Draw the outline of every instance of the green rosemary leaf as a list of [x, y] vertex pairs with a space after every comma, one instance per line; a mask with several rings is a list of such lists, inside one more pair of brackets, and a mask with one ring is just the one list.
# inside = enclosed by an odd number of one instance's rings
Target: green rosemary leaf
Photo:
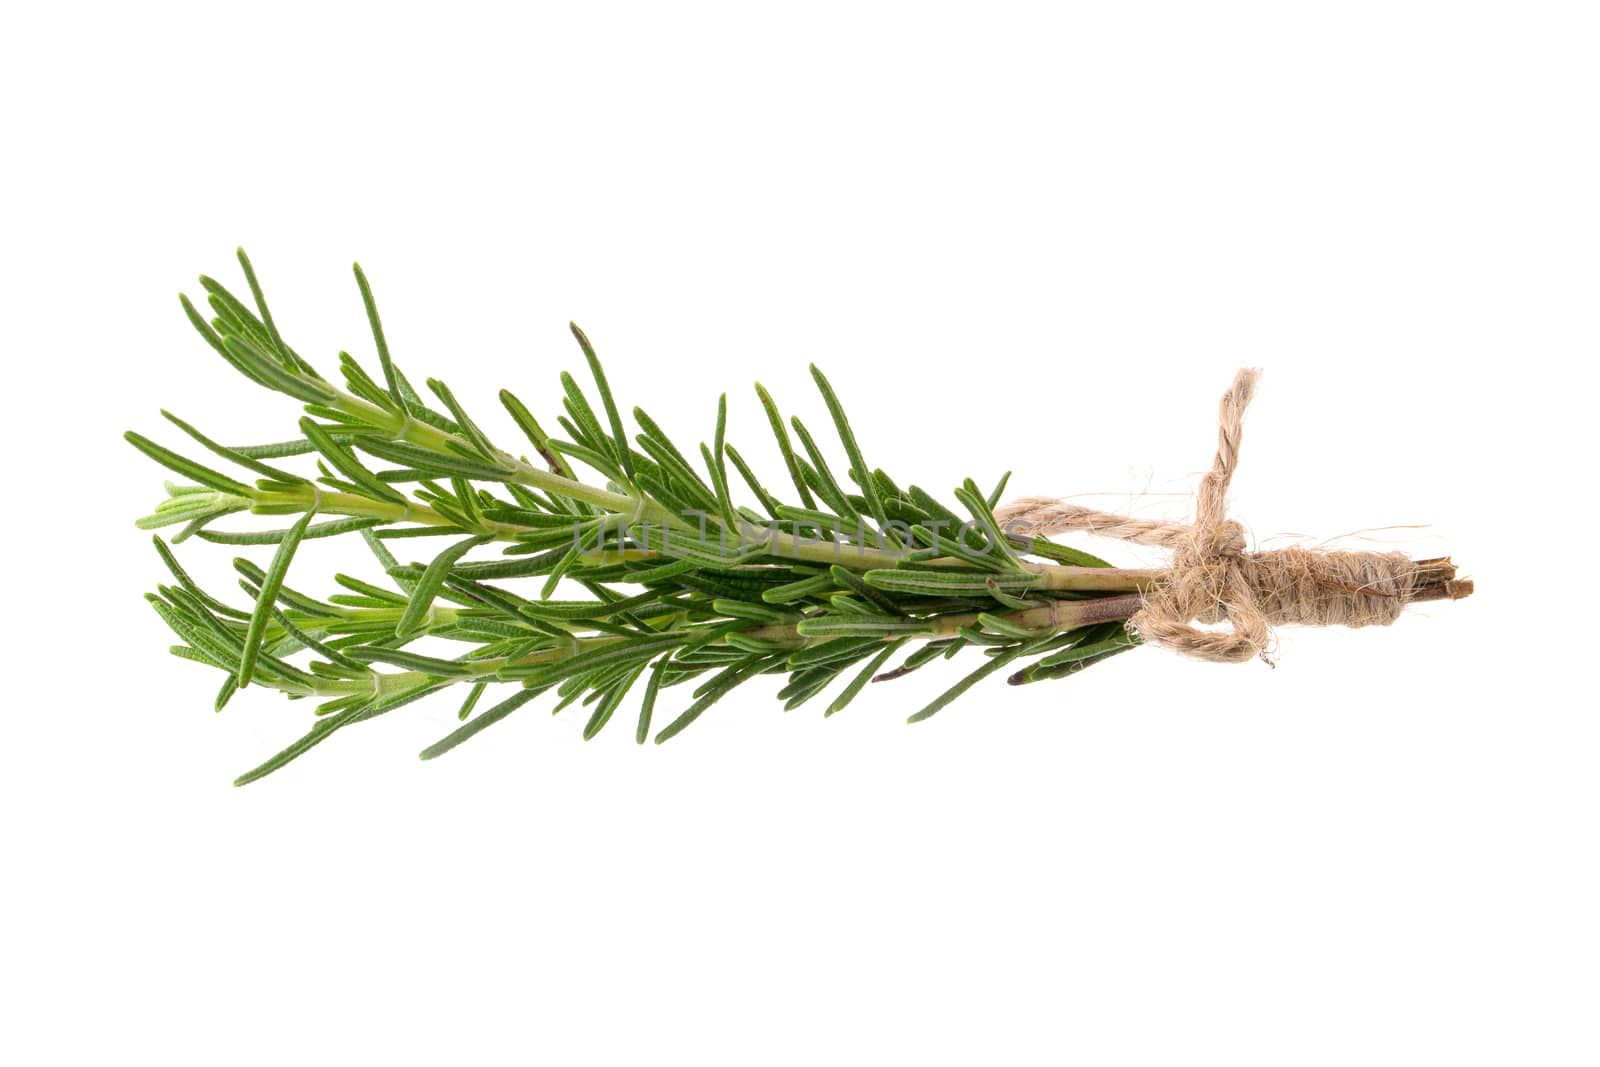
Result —
[[391, 357], [370, 285], [359, 263], [354, 263], [352, 267], [358, 286], [374, 340], [381, 367], [390, 393], [402, 412], [411, 409], [402, 390]]
[[363, 663], [382, 662], [408, 670], [421, 672], [440, 678], [470, 678], [476, 673], [469, 664], [434, 657], [399, 649], [394, 649], [371, 646], [356, 646], [347, 651], [347, 655]]
[[205, 593], [193, 580], [159, 536], [152, 536], [152, 542], [164, 563], [182, 588], [216, 614], [246, 622], [250, 617], [250, 613], [240, 611], [229, 606]]
[[[236, 545], [278, 544], [291, 533], [289, 528], [263, 531], [230, 531], [200, 530], [195, 533], [201, 539], [212, 543]], [[301, 535], [302, 540], [333, 536], [382, 524], [390, 520], [376, 517], [349, 517], [330, 521], [306, 528]]]
[[[309, 615], [320, 617], [337, 617], [342, 614], [339, 610], [303, 594], [299, 593], [280, 583], [278, 590], [278, 599], [288, 606]], [[265, 586], [266, 572], [247, 559], [237, 556], [233, 561], [234, 568], [248, 581], [247, 590], [254, 599]]]
[[637, 745], [643, 745], [648, 738], [654, 706], [661, 683], [665, 667], [672, 657], [668, 655], [660, 658], [653, 664], [640, 709], [636, 730], [635, 740]]
[[754, 387], [767, 417], [787, 469], [804, 507], [815, 508], [815, 501], [799, 467], [797, 457], [794, 452], [784, 422], [774, 400], [765, 388], [758, 381]]
[[860, 576], [869, 585], [884, 591], [929, 596], [960, 596], [983, 595], [995, 589], [1010, 593], [1024, 592], [1041, 584], [1039, 577], [1027, 573], [1007, 574], [991, 574], [967, 570], [942, 570], [901, 567], [893, 569], [876, 569], [867, 571]]
[[548, 600], [530, 601], [522, 605], [521, 612], [528, 617], [564, 621], [577, 621], [597, 619], [626, 612], [633, 608], [655, 602], [661, 594], [652, 591], [627, 598], [610, 601], [582, 601], [560, 602]]
[[762, 591], [761, 596], [764, 601], [775, 604], [786, 604], [820, 595], [836, 588], [836, 583], [830, 572], [771, 587]]
[[466, 439], [470, 443], [472, 450], [493, 464], [495, 450], [483, 433], [467, 415], [445, 383], [439, 379], [429, 378], [425, 381], [429, 389], [444, 403]]
[[491, 538], [486, 535], [478, 535], [458, 542], [443, 551], [430, 562], [417, 581], [403, 614], [395, 627], [395, 636], [406, 637], [421, 629], [446, 578], [454, 564], [473, 548], [488, 542]]
[[280, 351], [280, 347], [272, 332], [224, 286], [203, 274], [198, 280], [207, 291], [209, 304], [225, 328], [218, 330], [226, 335], [230, 334], [245, 338], [268, 354], [272, 355], [276, 362], [294, 374], [300, 369]]
[[204, 447], [216, 454], [246, 468], [288, 485], [307, 485], [307, 480], [299, 476], [262, 463], [257, 460], [238, 451], [219, 444], [201, 433], [191, 425], [164, 409], [160, 412], [164, 417]]
[[1109, 568], [1112, 564], [1100, 558], [1077, 549], [1057, 544], [1041, 537], [1023, 537], [1013, 536], [1008, 539], [1013, 546], [1037, 556], [1070, 566], [1096, 567]]
[[569, 479], [575, 478], [573, 471], [550, 446], [549, 438], [523, 403], [508, 390], [501, 390], [499, 396], [503, 405], [553, 473]]
[[232, 495], [248, 498], [254, 498], [254, 492], [247, 486], [218, 472], [179, 455], [132, 431], [124, 433], [124, 439], [147, 456], [164, 466], [209, 488]]
[[733, 618], [741, 618], [764, 624], [784, 624], [794, 619], [792, 614], [769, 607], [762, 603], [756, 603], [748, 600], [719, 598], [711, 601], [711, 609], [718, 614]]
[[1044, 601], [1027, 599], [1016, 596], [1003, 590], [998, 582], [991, 577], [987, 577], [985, 583], [990, 597], [1005, 606], [1014, 610], [1026, 610], [1044, 605]]
[[678, 461], [678, 464], [685, 468], [691, 468], [688, 460], [676, 446], [660, 425], [641, 407], [636, 406], [632, 409], [634, 417], [644, 435], [654, 439], [662, 449]]
[[[402, 595], [390, 590], [380, 587], [343, 573], [339, 573], [334, 576], [335, 582], [341, 586], [360, 594], [374, 606], [383, 607], [398, 607], [403, 609], [408, 603], [409, 595]], [[340, 601], [330, 597], [330, 602], [339, 603]]]
[[620, 459], [611, 452], [616, 446], [603, 429], [581, 388], [571, 374], [563, 371], [560, 378], [564, 393], [563, 404], [572, 420], [565, 424], [578, 443], [608, 458], [613, 466], [620, 466]]
[[296, 368], [302, 373], [316, 377], [316, 371], [284, 342], [276, 326], [251, 263], [242, 247], [236, 250], [237, 258], [245, 275], [259, 314], [260, 320], [274, 348], [283, 356], [287, 363]]
[[933, 660], [957, 650], [965, 644], [964, 639], [957, 637], [939, 641], [932, 641], [908, 654], [900, 666], [874, 678], [875, 682], [889, 681], [910, 674]]
[[347, 448], [334, 440], [324, 428], [308, 417], [303, 417], [299, 423], [301, 431], [313, 444], [321, 455], [350, 482], [357, 492], [375, 499], [395, 503], [406, 504], [405, 498], [373, 475]]
[[271, 610], [273, 620], [303, 646], [325, 657], [330, 663], [362, 675], [369, 673], [364, 665], [341, 652], [318, 640], [295, 624], [284, 612], [274, 605]]
[[912, 503], [929, 516], [932, 521], [920, 524], [936, 531], [942, 529], [954, 532], [963, 527], [964, 522], [936, 499], [916, 485], [911, 485], [907, 491]]
[[766, 669], [771, 663], [772, 659], [754, 656], [723, 670], [701, 689], [699, 697], [670, 724], [657, 733], [654, 740], [658, 745], [675, 736], [692, 723], [711, 706], [738, 685]]
[[703, 459], [711, 476], [717, 507], [724, 530], [736, 530], [739, 526], [729, 492], [726, 477], [725, 465], [720, 463], [710, 447], [702, 443], [700, 447]]
[[[900, 541], [888, 526], [888, 517], [878, 493], [869, 468], [866, 464], [849, 421], [828, 380], [816, 365], [812, 364], [809, 369], [835, 425], [836, 431], [849, 459], [851, 476], [862, 488], [868, 511], [891, 546], [898, 547]], [[824, 470], [818, 462], [819, 474]], [[817, 463], [819, 458], [814, 455], [813, 462]]]
[[[620, 467], [607, 451], [601, 451], [586, 445], [557, 440], [553, 440], [551, 444], [554, 449], [564, 455], [577, 460], [604, 474], [608, 480], [615, 482], [621, 480], [623, 476]], [[576, 428], [565, 418], [558, 420], [570, 433]]]
[[981, 611], [978, 616], [978, 621], [985, 631], [1014, 640], [1029, 640], [1036, 639], [1053, 631], [1042, 633], [1038, 630], [1026, 627], [997, 615]]
[[835, 680], [845, 665], [835, 666], [830, 665], [806, 672], [793, 678], [788, 686], [778, 694], [778, 699], [783, 700], [785, 713], [794, 710], [804, 705], [821, 692]]
[[386, 412], [404, 417], [406, 413], [398, 404], [384, 386], [377, 384], [348, 352], [341, 351], [338, 355], [340, 368], [348, 389], [354, 395]]
[[873, 648], [880, 646], [883, 642], [882, 635], [870, 634], [865, 636], [848, 635], [826, 639], [788, 655], [784, 663], [789, 669], [798, 671], [822, 665], [833, 661], [853, 659]]
[[540, 591], [540, 600], [548, 600], [551, 596], [561, 580], [576, 561], [582, 549], [581, 544], [575, 544], [564, 552], [551, 569]]
[[327, 718], [319, 719], [308, 733], [257, 767], [235, 779], [234, 786], [246, 785], [280, 769], [346, 726], [378, 716], [431, 694], [447, 683], [426, 683], [374, 701], [356, 705]]
[[406, 408], [411, 418], [448, 434], [457, 435], [461, 434], [461, 428], [449, 418], [428, 407], [402, 371], [396, 366], [395, 378]]
[[[991, 511], [980, 494], [975, 483], [968, 479], [963, 486], [955, 490], [954, 494], [972, 516], [972, 525], [963, 528], [973, 530], [982, 536], [983, 546], [977, 553], [994, 561], [998, 565], [1011, 570], [1020, 569], [1020, 565], [1009, 549], [1007, 538], [1001, 531]], [[971, 547], [962, 538], [963, 547]]]
[[607, 724], [621, 701], [642, 672], [646, 669], [647, 663], [641, 663], [625, 672], [623, 677], [606, 688], [583, 732], [583, 740], [590, 740]]
[[[254, 459], [263, 459], [284, 458], [312, 453], [316, 450], [310, 442], [302, 438], [291, 441], [275, 442], [257, 445], [247, 445], [231, 446], [231, 450]], [[342, 444], [348, 443], [349, 435], [336, 433], [332, 436]]]
[[1046, 656], [1013, 675], [1008, 681], [1014, 685], [1070, 676], [1108, 658], [1137, 646], [1140, 642], [1118, 622], [1090, 628], [1081, 640], [1065, 650]]
[[871, 609], [882, 614], [903, 616], [907, 614], [888, 597], [847, 568], [835, 564], [830, 567], [829, 574], [841, 589], [847, 589], [871, 606]]
[[829, 717], [843, 710], [853, 701], [893, 654], [904, 644], [906, 639], [901, 639], [888, 644], [864, 666], [824, 712], [824, 717]]
[[732, 444], [725, 444], [725, 452], [732, 461], [746, 484], [757, 498], [770, 517], [777, 518], [780, 504], [760, 483], [756, 476], [740, 454]]
[[451, 455], [422, 448], [408, 443], [389, 440], [369, 435], [355, 437], [353, 443], [362, 450], [381, 459], [403, 464], [412, 469], [428, 472], [429, 476], [458, 476], [490, 481], [503, 481], [514, 476], [514, 472], [485, 461], [463, 455]]
[[[179, 294], [180, 304], [186, 316], [193, 327], [207, 343], [211, 347], [231, 363], [233, 358], [226, 352], [221, 337], [216, 330], [195, 307], [186, 295]], [[242, 373], [249, 374], [241, 367], [237, 367]]]
[[570, 329], [581, 348], [595, 382], [610, 425], [615, 454], [625, 476], [630, 482], [635, 473], [627, 435], [616, 404], [601, 365], [591, 344], [584, 332], [574, 323], [569, 323]]
[[610, 643], [596, 645], [559, 660], [526, 665], [509, 665], [496, 672], [500, 680], [522, 680], [526, 686], [545, 686], [554, 684], [575, 674], [632, 662], [637, 658], [649, 659], [656, 654], [683, 645], [686, 638], [680, 632], [660, 636], [627, 640], [608, 638], [599, 639]]
[[254, 610], [247, 629], [238, 668], [238, 683], [240, 688], [248, 687], [260, 652], [265, 629], [296, 548], [315, 510], [306, 513], [290, 530], [280, 543], [264, 576]]
[[1026, 646], [1019, 645], [994, 657], [988, 662], [970, 673], [945, 692], [907, 719], [908, 723], [920, 722], [934, 715], [967, 691], [978, 682], [998, 671], [1022, 653]]
[[985, 499], [985, 506], [989, 512], [993, 512], [998, 506], [1012, 473], [1011, 471], [1006, 471], [1000, 478], [995, 487]]
[[809, 465], [797, 460], [802, 476], [807, 478], [827, 505], [841, 518], [852, 524], [859, 524], [860, 516], [832, 475], [825, 458], [799, 417], [792, 417], [790, 423], [810, 460]]
[[358, 708], [350, 708], [331, 717], [319, 719], [309, 732], [258, 766], [235, 779], [233, 784], [238, 787], [252, 783], [280, 769], [314, 747], [348, 722]]
[[693, 506], [684, 510], [714, 511], [719, 509], [717, 497], [670, 444], [659, 440], [648, 434], [640, 434], [635, 437], [636, 442], [659, 466], [663, 474], [688, 493]]
[[226, 334], [221, 338], [224, 348], [235, 364], [249, 368], [249, 373], [267, 387], [308, 403], [321, 403], [335, 398], [338, 392], [323, 382], [287, 370], [279, 363], [242, 336]]
[[910, 633], [933, 633], [933, 624], [927, 621], [896, 616], [853, 615], [823, 615], [800, 620], [795, 626], [799, 634], [806, 637], [876, 636], [888, 637]]
[[470, 720], [438, 742], [424, 749], [418, 756], [423, 760], [432, 760], [448, 752], [488, 727], [502, 720], [517, 709], [541, 695], [544, 690], [536, 689], [521, 689], [477, 717]]
[[466, 721], [489, 683], [485, 681], [479, 681], [473, 685], [458, 712], [458, 720]]

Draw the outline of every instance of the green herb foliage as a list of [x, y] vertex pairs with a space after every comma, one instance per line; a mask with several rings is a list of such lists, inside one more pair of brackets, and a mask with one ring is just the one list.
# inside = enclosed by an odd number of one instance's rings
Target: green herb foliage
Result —
[[[895, 678], [968, 649], [984, 662], [910, 719], [928, 718], [988, 674], [1017, 665], [1012, 684], [1067, 676], [1130, 648], [1136, 641], [1118, 622], [1077, 623], [1073, 606], [1117, 592], [1073, 590], [1073, 573], [1109, 565], [1080, 551], [1000, 530], [992, 513], [1005, 479], [986, 493], [970, 479], [952, 493], [959, 512], [867, 465], [859, 438], [826, 376], [811, 368], [844, 460], [830, 464], [819, 441], [798, 418], [785, 422], [769, 392], [755, 386], [796, 504], [759, 477], [727, 436], [727, 397], [719, 401], [713, 441], [684, 450], [638, 407], [631, 435], [589, 338], [573, 326], [597, 398], [565, 373], [554, 436], [508, 391], [499, 398], [527, 442], [526, 455], [496, 446], [443, 381], [426, 379], [433, 407], [395, 364], [366, 275], [355, 268], [379, 367], [375, 377], [347, 352], [339, 355], [340, 382], [327, 380], [283, 340], [249, 260], [239, 252], [251, 304], [203, 277], [208, 318], [185, 296], [183, 310], [210, 348], [248, 379], [303, 404], [296, 438], [267, 444], [227, 447], [173, 414], [165, 417], [209, 457], [205, 464], [131, 431], [128, 443], [184, 479], [138, 526], [223, 544], [269, 546], [268, 566], [234, 560], [249, 604], [233, 606], [197, 587], [161, 536], [154, 543], [172, 578], [147, 598], [179, 640], [172, 653], [223, 672], [218, 710], [242, 687], [263, 685], [315, 703], [314, 724], [303, 737], [236, 781], [244, 785], [281, 767], [337, 732], [453, 686], [463, 693], [460, 727], [421, 753], [429, 760], [470, 739], [536, 698], [587, 709], [586, 738], [599, 734], [642, 678], [646, 686], [634, 737], [645, 742], [658, 704], [677, 703], [654, 727], [658, 744], [688, 728], [743, 682], [764, 674], [787, 676], [777, 695], [789, 710], [831, 689], [825, 715], [844, 711], [871, 681]], [[374, 581], [340, 574], [338, 591], [318, 600], [288, 584], [297, 550], [306, 540], [359, 534], [376, 562]], [[218, 529], [212, 523], [244, 512], [291, 517], [286, 525], [250, 530]], [[760, 511], [735, 499], [729, 461]], [[287, 459], [316, 469], [295, 473], [277, 465]]]

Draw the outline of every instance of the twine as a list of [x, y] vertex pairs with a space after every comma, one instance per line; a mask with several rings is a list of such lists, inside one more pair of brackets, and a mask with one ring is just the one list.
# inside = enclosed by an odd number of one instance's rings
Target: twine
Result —
[[[1404, 554], [1291, 548], [1251, 552], [1242, 525], [1226, 516], [1226, 494], [1238, 459], [1243, 415], [1253, 395], [1260, 371], [1243, 368], [1220, 403], [1218, 448], [1212, 469], [1201, 480], [1193, 525], [1143, 520], [1083, 507], [1052, 498], [1021, 498], [999, 508], [995, 516], [1003, 528], [1025, 527], [1030, 534], [1044, 536], [1074, 530], [1171, 550], [1168, 570], [1126, 625], [1141, 638], [1197, 659], [1215, 662], [1242, 662], [1258, 656], [1266, 660], [1275, 624], [1357, 627], [1392, 624], [1418, 589], [1420, 567]], [[1228, 623], [1228, 629], [1201, 629], [1192, 623]]]

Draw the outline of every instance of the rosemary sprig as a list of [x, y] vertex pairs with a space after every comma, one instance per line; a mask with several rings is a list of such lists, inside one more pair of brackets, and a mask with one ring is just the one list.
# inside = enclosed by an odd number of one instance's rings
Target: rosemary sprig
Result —
[[[184, 296], [183, 310], [210, 347], [248, 379], [302, 403], [297, 438], [230, 448], [170, 413], [162, 414], [201, 449], [244, 472], [236, 478], [131, 431], [128, 442], [184, 479], [138, 526], [224, 544], [274, 546], [269, 566], [234, 560], [250, 605], [235, 607], [197, 587], [159, 535], [155, 545], [173, 578], [148, 599], [179, 639], [172, 653], [224, 672], [217, 708], [251, 683], [317, 702], [311, 732], [236, 781], [264, 777], [340, 730], [453, 686], [465, 686], [460, 727], [421, 754], [440, 756], [542, 695], [590, 709], [584, 737], [601, 732], [642, 677], [647, 685], [634, 736], [643, 744], [664, 691], [687, 686], [683, 709], [653, 735], [658, 743], [680, 733], [738, 685], [761, 674], [787, 674], [780, 698], [793, 709], [845, 679], [825, 714], [842, 712], [866, 686], [970, 649], [985, 662], [910, 718], [928, 718], [986, 675], [1030, 659], [1010, 676], [1013, 684], [1067, 676], [1135, 645], [1122, 626], [1155, 573], [1116, 569], [1085, 553], [1000, 529], [992, 512], [1005, 479], [987, 493], [969, 479], [952, 494], [964, 515], [870, 467], [829, 380], [811, 368], [847, 463], [837, 471], [801, 420], [784, 421], [768, 391], [755, 386], [799, 503], [785, 505], [726, 437], [726, 397], [721, 398], [712, 441], [687, 454], [640, 408], [631, 436], [590, 340], [574, 326], [600, 406], [566, 373], [556, 438], [508, 391], [499, 399], [529, 443], [527, 456], [497, 447], [442, 380], [424, 383], [441, 408], [430, 406], [393, 361], [367, 277], [354, 269], [381, 369], [374, 378], [348, 353], [340, 353], [340, 384], [324, 378], [283, 340], [248, 257], [238, 254], [254, 308], [204, 277], [209, 320]], [[352, 533], [364, 539], [387, 585], [338, 574], [340, 591], [316, 600], [286, 582], [301, 542]], [[294, 518], [265, 531], [217, 529], [214, 522], [242, 512]], [[429, 536], [446, 540], [415, 563], [399, 563], [395, 550]], [[740, 505], [730, 489], [729, 460], [762, 510]], [[316, 471], [294, 474], [277, 463], [308, 458]], [[555, 598], [569, 585], [588, 594], [581, 600]]]

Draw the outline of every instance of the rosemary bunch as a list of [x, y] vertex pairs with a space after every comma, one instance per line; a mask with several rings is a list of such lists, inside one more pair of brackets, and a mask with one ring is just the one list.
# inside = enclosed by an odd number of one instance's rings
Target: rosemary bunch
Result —
[[[443, 754], [546, 693], [556, 708], [587, 707], [586, 739], [604, 729], [635, 685], [644, 684], [634, 737], [644, 743], [665, 690], [686, 690], [655, 742], [675, 736], [741, 683], [762, 674], [788, 675], [779, 697], [793, 710], [839, 683], [824, 714], [842, 711], [870, 681], [896, 678], [969, 649], [982, 663], [909, 719], [926, 719], [987, 676], [1011, 667], [1013, 684], [1064, 677], [1127, 650], [1137, 642], [1123, 627], [1155, 573], [1117, 569], [1083, 552], [998, 527], [993, 513], [1006, 479], [986, 491], [968, 479], [949, 505], [868, 465], [832, 386], [811, 368], [846, 461], [837, 474], [812, 432], [797, 417], [785, 422], [768, 391], [756, 385], [793, 495], [786, 504], [726, 438], [726, 396], [720, 399], [712, 440], [687, 453], [640, 407], [631, 435], [590, 342], [573, 326], [593, 384], [592, 393], [563, 372], [559, 436], [551, 436], [516, 396], [503, 390], [499, 400], [528, 443], [516, 453], [496, 446], [443, 381], [427, 379], [426, 399], [392, 360], [367, 278], [354, 268], [376, 347], [377, 375], [341, 351], [338, 382], [324, 378], [283, 339], [244, 251], [238, 252], [252, 304], [202, 276], [210, 318], [182, 297], [183, 310], [206, 343], [245, 378], [303, 403], [298, 437], [277, 443], [227, 447], [170, 412], [164, 417], [198, 446], [239, 470], [227, 474], [130, 431], [127, 441], [183, 478], [139, 527], [179, 527], [172, 539], [274, 547], [267, 565], [234, 559], [246, 603], [236, 607], [198, 587], [159, 535], [154, 544], [173, 579], [147, 598], [179, 639], [173, 654], [223, 671], [216, 708], [252, 682], [315, 701], [315, 723], [303, 737], [238, 779], [240, 785], [269, 774], [341, 730], [448, 688], [461, 692], [460, 727], [421, 753], [425, 760]], [[286, 584], [298, 547], [308, 538], [360, 536], [382, 573], [374, 581], [339, 573], [337, 593], [315, 598]], [[214, 522], [242, 512], [283, 517], [275, 530], [218, 529]], [[735, 473], [754, 507], [735, 500]]]

